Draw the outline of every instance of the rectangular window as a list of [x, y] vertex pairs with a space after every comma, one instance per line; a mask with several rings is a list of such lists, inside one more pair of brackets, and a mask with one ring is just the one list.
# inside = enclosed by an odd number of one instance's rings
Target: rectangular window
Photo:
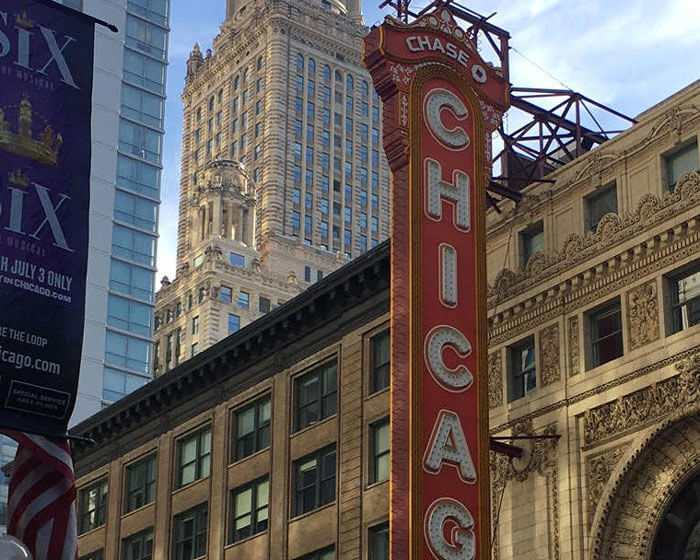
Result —
[[271, 303], [270, 299], [262, 296], [260, 296], [259, 299], [259, 311], [263, 313], [266, 313], [270, 311], [271, 307]]
[[387, 329], [370, 338], [371, 370], [371, 387], [373, 393], [381, 390], [389, 386], [390, 380], [390, 331]]
[[383, 523], [369, 528], [369, 560], [389, 560], [389, 525], [388, 521]]
[[314, 424], [336, 413], [337, 405], [337, 362], [332, 360], [295, 379], [294, 388], [295, 418], [294, 431], [298, 431]]
[[669, 191], [673, 191], [677, 182], [685, 173], [698, 171], [699, 167], [698, 162], [698, 148], [697, 141], [695, 141], [671, 154], [665, 156], [666, 186]]
[[622, 319], [620, 299], [616, 297], [613, 301], [591, 311], [587, 314], [591, 354], [590, 359], [590, 368], [596, 367], [621, 356], [623, 352]]
[[248, 309], [250, 305], [250, 295], [249, 293], [244, 291], [240, 291], [239, 293], [237, 302], [239, 307], [246, 309]]
[[233, 266], [240, 267], [245, 267], [245, 256], [234, 252], [229, 252], [229, 264]]
[[184, 437], [179, 440], [177, 446], [178, 468], [177, 489], [190, 483], [210, 475], [211, 450], [211, 426], [208, 426], [188, 436]]
[[231, 333], [237, 332], [240, 328], [240, 318], [237, 314], [228, 313], [228, 332]]
[[92, 530], [105, 524], [106, 520], [106, 513], [108, 490], [108, 479], [104, 478], [79, 491], [79, 510], [78, 514], [79, 522], [79, 529], [78, 534], [82, 534]]
[[534, 390], [536, 386], [536, 370], [534, 337], [528, 337], [528, 338], [508, 348], [510, 363], [510, 375], [509, 402], [522, 398]]
[[618, 213], [616, 183], [611, 184], [603, 189], [595, 192], [585, 198], [586, 212], [586, 229], [595, 233], [598, 225], [603, 216], [609, 213]]
[[230, 287], [222, 285], [220, 288], [219, 298], [221, 302], [227, 303], [231, 303], [232, 299], [232, 290]]
[[297, 516], [317, 509], [334, 501], [336, 484], [335, 480], [336, 466], [335, 443], [327, 447], [306, 456], [294, 462], [293, 467], [294, 501], [293, 508], [293, 515]]
[[151, 528], [132, 535], [122, 540], [122, 560], [151, 560], [153, 552], [153, 530]]
[[192, 334], [194, 335], [198, 333], [199, 331], [199, 316], [196, 316], [192, 318]]
[[234, 429], [235, 437], [232, 460], [237, 461], [268, 447], [270, 442], [271, 397], [268, 395], [234, 412]]
[[530, 258], [538, 251], [544, 251], [544, 236], [543, 223], [539, 221], [538, 223], [519, 233], [520, 241], [520, 264], [521, 268], [525, 268]]
[[194, 357], [197, 353], [198, 351], [198, 343], [193, 343], [191, 346], [191, 352], [190, 357]]
[[[334, 546], [331, 546], [305, 555], [294, 560], [335, 560], [335, 550]], [[331, 10], [330, 9], [330, 3], [327, 9]]]
[[269, 478], [266, 477], [235, 489], [231, 493], [231, 525], [229, 542], [233, 543], [267, 530], [269, 515]]
[[390, 434], [390, 429], [389, 418], [384, 419], [375, 423], [370, 426], [370, 446], [371, 444], [369, 482], [376, 483], [388, 479], [390, 467], [390, 452], [389, 448]]
[[366, 141], [368, 140], [368, 127], [366, 124], [362, 123], [360, 125], [360, 136], [361, 140]]
[[672, 307], [672, 317], [670, 333], [675, 333], [688, 328], [696, 324], [700, 323], [700, 265], [695, 265], [680, 272], [675, 273], [669, 277], [666, 283], [670, 302]]
[[207, 550], [208, 505], [206, 502], [177, 515], [174, 519], [173, 537], [174, 560], [192, 560], [206, 555]]
[[104, 552], [103, 548], [98, 550], [94, 551], [84, 556], [79, 557], [78, 560], [104, 560]]
[[154, 454], [146, 458], [126, 467], [125, 488], [125, 511], [130, 512], [154, 501], [155, 500], [156, 480], [156, 455]]

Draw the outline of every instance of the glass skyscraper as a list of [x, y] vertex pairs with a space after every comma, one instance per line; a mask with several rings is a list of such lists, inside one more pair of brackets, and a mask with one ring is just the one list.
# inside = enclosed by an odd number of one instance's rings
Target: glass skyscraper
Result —
[[104, 373], [102, 392], [103, 403], [109, 404], [149, 381], [152, 345], [155, 266], [161, 172], [167, 55], [168, 19], [169, 0], [127, 0], [124, 33], [123, 70], [121, 92], [117, 162], [105, 344]]

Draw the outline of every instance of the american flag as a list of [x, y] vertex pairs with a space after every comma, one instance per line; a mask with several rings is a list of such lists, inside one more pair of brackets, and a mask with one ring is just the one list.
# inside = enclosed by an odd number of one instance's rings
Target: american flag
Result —
[[77, 529], [75, 503], [76, 491], [72, 460], [68, 441], [19, 432], [3, 430], [2, 433], [17, 441], [19, 445], [12, 467], [8, 497], [8, 534], [16, 537], [26, 545], [33, 555], [34, 560], [77, 560]]

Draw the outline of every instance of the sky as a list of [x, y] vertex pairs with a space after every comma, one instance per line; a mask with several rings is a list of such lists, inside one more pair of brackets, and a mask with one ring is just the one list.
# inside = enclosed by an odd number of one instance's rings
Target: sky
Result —
[[[632, 117], [700, 78], [700, 1], [692, 0], [460, 0], [460, 4], [486, 16], [494, 14], [488, 21], [510, 32], [511, 55], [510, 59], [511, 81], [514, 86], [571, 89]], [[164, 148], [157, 267], [157, 288], [163, 275], [175, 277], [176, 243], [182, 121], [182, 104], [180, 98], [184, 84], [186, 61], [195, 42], [199, 43], [203, 51], [210, 46], [225, 15], [225, 0], [172, 0]], [[379, 24], [390, 10], [378, 11], [378, 2], [362, 1], [366, 26]], [[417, 11], [427, 2], [414, 0], [410, 9]]]

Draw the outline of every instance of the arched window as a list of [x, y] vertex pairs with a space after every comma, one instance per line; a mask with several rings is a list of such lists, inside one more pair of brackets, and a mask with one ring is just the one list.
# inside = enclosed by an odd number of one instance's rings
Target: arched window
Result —
[[314, 74], [315, 72], [315, 62], [313, 58], [310, 58], [308, 61], [308, 73], [310, 74]]
[[209, 111], [213, 111], [214, 107], [214, 96], [212, 95], [209, 100], [208, 105], [208, 109]]
[[367, 96], [369, 92], [369, 87], [367, 82], [363, 80], [361, 83], [361, 93], [363, 96]]
[[248, 68], [245, 68], [243, 72], [242, 80], [244, 84], [248, 81], [248, 77], [249, 71], [248, 73]]
[[329, 66], [328, 65], [324, 65], [323, 72], [323, 79], [326, 81], [330, 81], [331, 77], [331, 71]]
[[304, 65], [304, 59], [302, 55], [298, 53], [296, 61], [296, 66], [298, 71], [303, 71]]
[[341, 73], [337, 70], [335, 72], [335, 81], [338, 82], [342, 85], [342, 77]]
[[263, 65], [263, 57], [261, 56], [259, 57], [258, 57], [256, 65], [257, 70], [259, 71], [262, 69]]
[[346, 88], [349, 92], [350, 91], [353, 89], [354, 82], [352, 77], [349, 73], [346, 77]]

